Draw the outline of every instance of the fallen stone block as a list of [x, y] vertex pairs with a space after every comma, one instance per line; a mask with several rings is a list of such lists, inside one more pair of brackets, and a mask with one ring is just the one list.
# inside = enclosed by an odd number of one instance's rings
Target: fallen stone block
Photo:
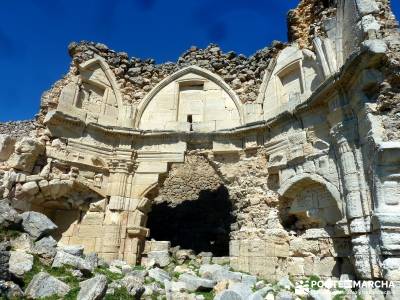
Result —
[[54, 296], [55, 295], [62, 297], [66, 295], [70, 291], [70, 287], [67, 284], [45, 272], [41, 272], [36, 274], [31, 281], [27, 287], [25, 291], [25, 296], [29, 299], [36, 299]]
[[96, 276], [90, 279], [84, 281], [79, 284], [80, 288], [80, 290], [77, 297], [77, 300], [96, 300], [103, 299], [104, 296], [106, 292], [108, 284], [107, 283], [107, 279], [105, 275], [96, 275]]
[[212, 280], [202, 278], [189, 274], [181, 274], [179, 277], [179, 281], [185, 283], [187, 290], [196, 292], [199, 291], [208, 291], [212, 289], [216, 284], [216, 282]]
[[21, 214], [22, 220], [22, 224], [24, 231], [37, 240], [41, 237], [48, 234], [52, 231], [58, 228], [48, 217], [42, 214], [37, 212], [29, 211], [30, 212], [25, 212]]
[[171, 276], [165, 271], [161, 269], [157, 268], [155, 268], [149, 270], [148, 275], [151, 279], [152, 278], [158, 282], [162, 283], [166, 280], [170, 281], [171, 280]]
[[9, 272], [18, 278], [23, 278], [24, 274], [28, 272], [32, 269], [33, 265], [33, 256], [30, 254], [20, 251], [11, 251], [10, 253], [9, 268]]
[[54, 258], [52, 266], [53, 267], [71, 266], [78, 269], [83, 272], [89, 273], [93, 271], [93, 267], [89, 262], [82, 258], [77, 256], [75, 256], [61, 250], [58, 250], [55, 257]]

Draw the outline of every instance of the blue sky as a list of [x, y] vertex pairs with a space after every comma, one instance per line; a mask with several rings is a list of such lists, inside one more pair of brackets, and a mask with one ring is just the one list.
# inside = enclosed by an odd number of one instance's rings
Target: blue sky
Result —
[[[176, 61], [180, 54], [193, 45], [203, 47], [212, 42], [218, 43], [224, 51], [234, 51], [248, 55], [270, 44], [273, 39], [286, 41], [286, 12], [297, 5], [299, 0], [135, 0], [20, 0], [18, 1], [2, 1], [0, 12], [0, 64], [2, 71], [0, 75], [0, 121], [31, 119], [38, 110], [41, 94], [46, 90], [58, 79], [67, 72], [70, 59], [67, 53], [67, 45], [72, 41], [88, 40], [105, 43], [114, 50], [128, 52], [130, 56], [156, 59], [157, 63], [168, 61]], [[392, 0], [396, 14], [400, 15], [400, 0]]]

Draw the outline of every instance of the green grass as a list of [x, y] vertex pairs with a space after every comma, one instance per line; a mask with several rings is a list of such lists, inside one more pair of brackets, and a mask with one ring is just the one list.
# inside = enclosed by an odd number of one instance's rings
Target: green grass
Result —
[[[63, 297], [64, 300], [75, 300], [79, 292], [79, 281], [76, 277], [72, 275], [71, 271], [71, 267], [65, 266], [58, 268], [53, 268], [50, 266], [44, 265], [37, 256], [34, 256], [34, 260], [33, 265], [31, 270], [25, 274], [23, 280], [26, 287], [36, 274], [43, 271], [57, 278], [67, 284], [71, 287], [71, 289], [68, 294]], [[53, 300], [60, 299], [60, 297], [56, 295], [44, 298], [46, 300]]]
[[318, 285], [311, 286], [312, 282], [317, 282], [321, 281], [320, 277], [319, 277], [315, 275], [312, 275], [308, 277], [306, 282], [307, 282], [308, 285], [310, 289], [316, 290], [320, 290], [319, 289]]
[[16, 238], [21, 235], [21, 232], [17, 230], [1, 227], [0, 230], [0, 241], [8, 241]]
[[145, 270], [145, 267], [141, 265], [135, 265], [134, 267], [133, 265], [133, 270], [141, 271]]
[[126, 300], [133, 299], [133, 296], [130, 295], [125, 287], [122, 288], [114, 290], [114, 294], [107, 294], [104, 299], [105, 300]]
[[210, 292], [196, 292], [196, 295], [201, 295], [203, 296], [205, 300], [213, 300], [215, 296], [215, 293], [212, 291], [208, 291]]
[[34, 256], [34, 260], [33, 265], [31, 271], [27, 272], [24, 276], [24, 282], [27, 286], [28, 285], [34, 276], [41, 271], [46, 272], [53, 276], [58, 278], [69, 285], [74, 288], [79, 286], [79, 281], [76, 277], [72, 275], [70, 267], [65, 266], [58, 268], [53, 268], [50, 266], [45, 265], [41, 263], [40, 259], [36, 256]]
[[[340, 293], [342, 294], [338, 294], [333, 297], [333, 300], [344, 300], [346, 295], [345, 293]], [[356, 299], [358, 300], [358, 298]]]
[[97, 267], [94, 272], [97, 273], [105, 275], [107, 277], [108, 283], [111, 283], [113, 281], [115, 281], [123, 278], [125, 276], [122, 274], [114, 273], [110, 271], [105, 267]]

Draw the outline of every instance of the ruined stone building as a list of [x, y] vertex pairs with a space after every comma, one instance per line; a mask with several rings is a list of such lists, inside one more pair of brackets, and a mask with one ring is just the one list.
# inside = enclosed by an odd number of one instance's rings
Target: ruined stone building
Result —
[[33, 210], [45, 213], [58, 225], [59, 244], [82, 244], [87, 252], [96, 252], [107, 261], [119, 258], [135, 264], [145, 261], [150, 250], [157, 251], [160, 244], [152, 241], [170, 241], [173, 246], [211, 252], [229, 258], [232, 268], [274, 280], [284, 275], [334, 277], [344, 274], [358, 278], [400, 280], [400, 42], [398, 26], [388, 0], [304, 0], [288, 14], [289, 43], [276, 42], [248, 57], [231, 52], [225, 53], [215, 44], [203, 49], [191, 48], [174, 63], [157, 64], [152, 60], [129, 58], [125, 52], [116, 52], [99, 43], [83, 42], [70, 44], [68, 49], [72, 59], [68, 73], [43, 95], [40, 110], [30, 136], [6, 141], [0, 147], [0, 192], [20, 211]]

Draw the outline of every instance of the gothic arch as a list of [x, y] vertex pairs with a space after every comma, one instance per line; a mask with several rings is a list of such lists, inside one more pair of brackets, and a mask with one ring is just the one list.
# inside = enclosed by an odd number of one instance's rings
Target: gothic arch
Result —
[[240, 101], [239, 97], [236, 94], [227, 83], [225, 83], [223, 79], [217, 75], [205, 69], [195, 66], [190, 66], [182, 69], [169, 76], [156, 85], [145, 97], [139, 105], [137, 109], [137, 114], [135, 120], [135, 127], [138, 128], [140, 127], [144, 112], [145, 112], [149, 105], [156, 95], [168, 85], [174, 82], [179, 80], [186, 75], [193, 74], [201, 77], [208, 80], [216, 85], [229, 95], [230, 100], [232, 100], [239, 115], [239, 125], [243, 125], [245, 123], [243, 110], [243, 106]]
[[343, 215], [343, 210], [340, 191], [331, 183], [326, 180], [321, 176], [316, 174], [305, 173], [301, 173], [291, 177], [282, 183], [280, 187], [277, 191], [279, 195], [284, 196], [288, 195], [289, 193], [299, 185], [303, 183], [316, 183], [321, 185], [326, 188], [332, 197], [336, 201], [337, 207]]
[[105, 74], [111, 86], [116, 98], [120, 114], [122, 109], [123, 105], [122, 97], [117, 85], [117, 83], [114, 75], [109, 66], [105, 61], [105, 60], [99, 57], [98, 57], [91, 59], [79, 65], [79, 69], [82, 70], [88, 69], [91, 66], [98, 64], [102, 70]]

